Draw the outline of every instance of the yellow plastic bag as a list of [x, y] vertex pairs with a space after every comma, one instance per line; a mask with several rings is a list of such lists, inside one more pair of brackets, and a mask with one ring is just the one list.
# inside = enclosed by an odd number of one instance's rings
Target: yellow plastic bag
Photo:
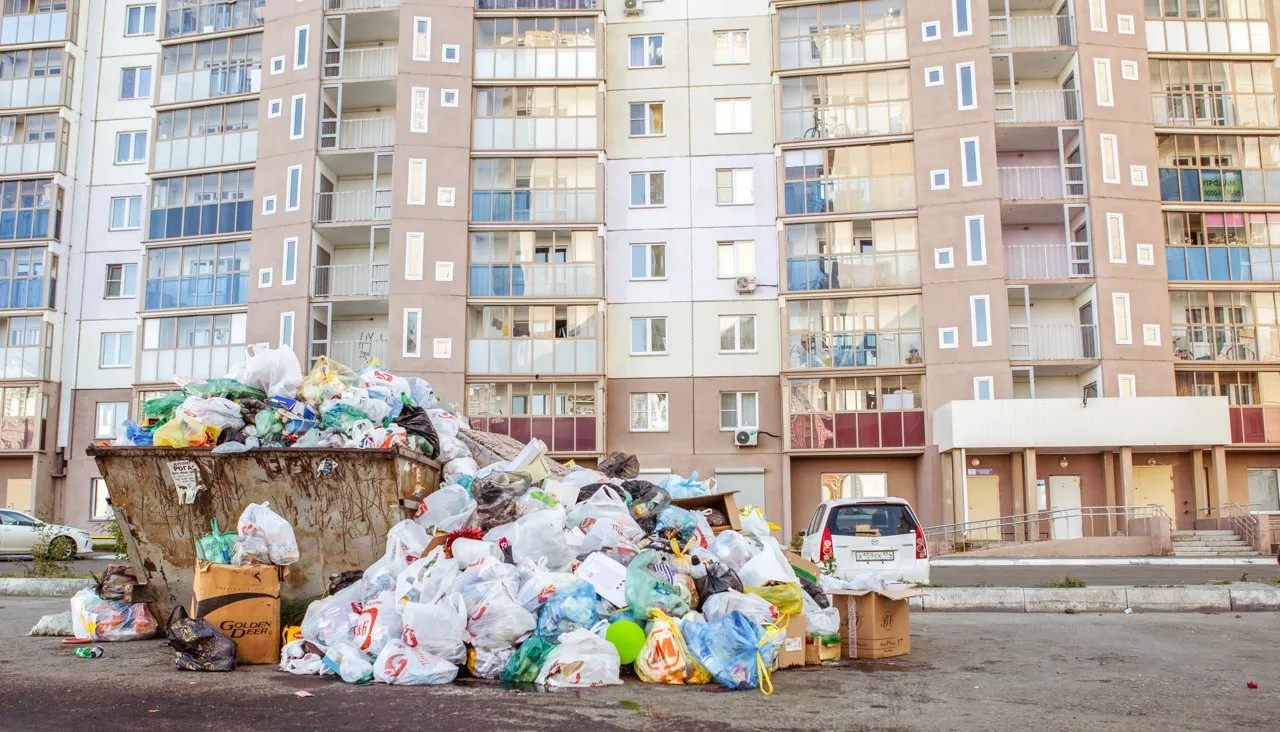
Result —
[[803, 589], [796, 583], [780, 583], [776, 582], [762, 586], [750, 586], [745, 588], [743, 592], [759, 596], [774, 605], [782, 615], [794, 615], [803, 613]]
[[662, 611], [654, 609], [646, 641], [633, 666], [640, 679], [647, 683], [686, 685], [705, 684], [711, 681], [710, 673], [698, 663], [689, 651], [677, 621]]
[[356, 373], [341, 363], [330, 361], [326, 356], [320, 356], [312, 369], [302, 381], [298, 390], [299, 397], [317, 407], [327, 400], [337, 396], [347, 389], [357, 384], [359, 378]]
[[211, 446], [216, 444], [221, 430], [218, 427], [204, 424], [194, 419], [185, 417], [175, 417], [157, 429], [153, 435], [153, 445], [161, 447], [168, 447], [177, 448]]

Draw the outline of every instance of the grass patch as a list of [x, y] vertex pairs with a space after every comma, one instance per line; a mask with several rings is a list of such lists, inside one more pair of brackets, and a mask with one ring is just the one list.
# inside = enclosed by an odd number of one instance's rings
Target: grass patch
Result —
[[1232, 584], [1235, 580], [1209, 580], [1205, 583], [1208, 585], [1219, 586], [1223, 586]]
[[1267, 584], [1275, 585], [1280, 587], [1280, 577], [1271, 577], [1269, 578], [1265, 578], [1257, 581]]
[[1182, 588], [1186, 585], [1180, 584], [1150, 584], [1140, 583], [1133, 586], [1137, 588]]
[[1083, 588], [1087, 586], [1084, 581], [1077, 577], [1068, 575], [1061, 579], [1048, 581], [1038, 586], [1042, 588]]

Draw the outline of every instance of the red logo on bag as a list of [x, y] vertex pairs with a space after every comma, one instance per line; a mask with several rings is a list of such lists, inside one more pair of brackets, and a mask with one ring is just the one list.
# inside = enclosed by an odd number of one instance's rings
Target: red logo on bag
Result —
[[377, 616], [377, 608], [370, 607], [366, 609], [362, 614], [353, 630], [354, 635], [357, 639], [364, 638], [360, 648], [362, 650], [367, 650], [371, 644], [371, 632]]
[[402, 641], [407, 645], [411, 647], [417, 647], [418, 643], [413, 629], [409, 627], [405, 627], [402, 634]]
[[387, 658], [384, 668], [384, 675], [389, 678], [398, 678], [404, 671], [407, 667], [407, 658], [401, 654], [396, 654]]

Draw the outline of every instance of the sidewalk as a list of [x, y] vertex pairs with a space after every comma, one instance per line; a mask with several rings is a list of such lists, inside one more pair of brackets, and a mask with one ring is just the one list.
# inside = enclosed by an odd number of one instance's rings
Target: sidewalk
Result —
[[1004, 612], [1027, 613], [1082, 612], [1178, 612], [1217, 612], [1280, 611], [1280, 585], [1242, 582], [1224, 586], [1151, 587], [1126, 586], [1073, 588], [1069, 589], [1002, 587], [930, 587], [924, 589], [926, 595], [911, 600], [913, 609], [926, 612]]

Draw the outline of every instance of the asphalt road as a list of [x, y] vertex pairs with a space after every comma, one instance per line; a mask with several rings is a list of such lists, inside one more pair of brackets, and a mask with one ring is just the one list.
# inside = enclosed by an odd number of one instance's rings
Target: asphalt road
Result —
[[1264, 565], [1228, 566], [1161, 566], [1157, 565], [1105, 566], [1036, 566], [960, 567], [932, 566], [930, 572], [931, 585], [952, 587], [987, 586], [994, 587], [1036, 587], [1053, 580], [1061, 580], [1066, 576], [1077, 577], [1090, 586], [1175, 585], [1194, 585], [1214, 582], [1243, 581], [1246, 575], [1249, 581], [1280, 578], [1280, 564], [1271, 563]]
[[307, 728], [381, 730], [435, 729], [534, 730], [777, 730], [1174, 729], [1184, 730], [1275, 729], [1280, 707], [1280, 664], [1274, 662], [1280, 627], [1276, 614], [1110, 614], [1106, 615], [920, 614], [913, 618], [912, 654], [904, 658], [777, 672], [772, 698], [755, 691], [726, 692], [715, 686], [688, 688], [644, 685], [631, 678], [624, 686], [546, 694], [477, 681], [430, 688], [352, 687], [326, 678], [289, 676], [270, 667], [243, 668], [227, 675], [177, 671], [162, 641], [108, 644], [101, 660], [79, 659], [56, 639], [21, 637], [40, 615], [66, 608], [66, 600], [0, 598], [0, 726], [7, 730], [59, 730], [91, 724], [95, 729], [275, 730]]

